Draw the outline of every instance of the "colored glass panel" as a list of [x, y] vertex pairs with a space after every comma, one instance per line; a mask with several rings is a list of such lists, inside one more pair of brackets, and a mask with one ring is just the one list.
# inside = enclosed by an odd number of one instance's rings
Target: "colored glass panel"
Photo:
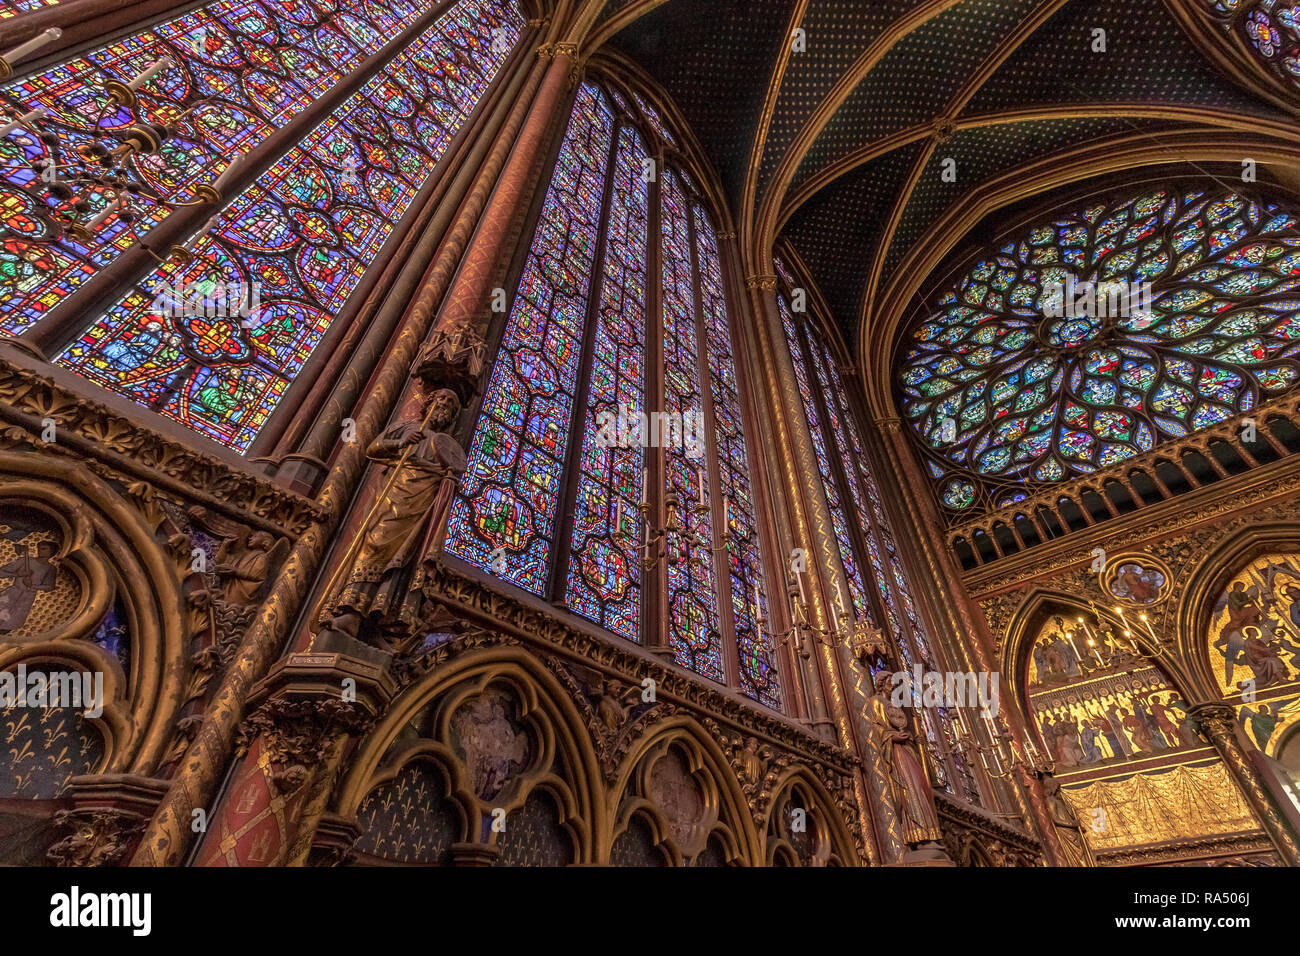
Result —
[[[514, 44], [493, 43], [500, 28], [516, 39], [523, 23], [510, 0], [466, 0], [437, 22], [227, 206], [214, 227], [187, 244], [195, 259], [187, 265], [169, 259], [89, 328], [58, 359], [58, 363], [238, 451], [248, 447], [434, 171], [456, 130], [467, 118]], [[245, 315], [182, 315], [173, 296], [174, 289], [259, 289], [258, 304]]]
[[1300, 378], [1300, 213], [1216, 186], [1183, 190], [1159, 189], [1118, 201], [1105, 200], [1033, 227], [978, 260], [918, 327], [900, 373], [904, 412], [936, 465], [941, 501], [955, 508], [995, 505], [1026, 482], [1054, 482], [1087, 474], [1250, 409], [1260, 400], [1287, 390]]
[[641, 173], [647, 150], [632, 126], [620, 130], [618, 149], [612, 172], [612, 190], [603, 257], [601, 289], [595, 327], [569, 565], [565, 599], [568, 607], [628, 639], [638, 640], [640, 627], [641, 569], [639, 505], [645, 450], [628, 424], [644, 411], [646, 264], [649, 191]]
[[702, 207], [696, 206], [694, 216], [710, 389], [714, 422], [713, 434], [725, 511], [727, 551], [733, 620], [739, 655], [741, 689], [745, 694], [773, 708], [780, 707], [780, 688], [771, 650], [757, 623], [759, 615], [766, 616], [760, 603], [766, 600], [762, 592], [762, 570], [757, 521], [746, 448], [741, 400], [736, 374], [716, 233]]
[[[685, 526], [702, 537], [705, 545], [687, 545], [679, 535], [668, 568], [668, 637], [678, 663], [716, 681], [725, 683], [711, 548], [713, 537], [709, 510], [696, 506], [710, 502], [707, 461], [682, 441], [682, 447], [665, 448], [668, 492], [677, 497]], [[702, 416], [703, 398], [700, 382], [698, 317], [696, 312], [690, 228], [690, 208], [683, 188], [676, 174], [669, 170], [662, 175], [661, 204], [661, 232], [664, 357], [664, 411], [670, 416]]]
[[450, 517], [446, 551], [538, 595], [545, 589], [555, 531], [556, 505], [563, 476], [597, 241], [601, 205], [613, 129], [613, 115], [601, 92], [584, 84], [577, 97], [510, 314], [468, 456], [468, 467]]
[[820, 422], [821, 416], [818, 410], [809, 371], [805, 362], [793, 318], [783, 296], [778, 296], [778, 305], [810, 434], [830, 513], [832, 525], [849, 590], [849, 597], [856, 617], [870, 620], [872, 616], [865, 581], [854, 554], [848, 520], [833, 472]]
[[633, 92], [633, 98], [647, 121], [659, 137], [668, 144], [675, 144], [675, 140], [664, 124], [658, 113], [650, 102], [638, 93]]
[[[0, 297], [5, 301], [0, 330], [17, 334], [38, 320], [168, 214], [163, 201], [194, 201], [193, 186], [212, 182], [232, 159], [249, 151], [330, 89], [433, 5], [429, 0], [380, 0], [328, 12], [301, 0], [221, 0], [11, 84], [0, 90], [0, 102], [19, 113], [41, 106], [49, 112], [41, 128], [59, 139], [53, 148], [25, 130], [17, 130], [0, 142], [0, 206], [12, 235], [0, 248]], [[85, 244], [60, 234], [49, 215], [70, 202], [47, 198], [28, 161], [55, 158], [66, 164], [77, 148], [92, 142], [97, 123], [106, 133], [125, 130], [138, 118], [154, 124], [171, 124], [184, 110], [185, 101], [208, 101], [176, 126], [177, 130], [156, 155], [131, 160], [148, 190], [135, 196], [132, 205], [140, 218], [130, 225], [112, 215]], [[165, 54], [175, 63], [141, 87], [138, 112], [111, 104], [100, 89], [105, 78], [127, 82]], [[95, 193], [83, 221], [101, 210], [109, 199], [104, 191]]]
[[1225, 29], [1236, 33], [1244, 39], [1256, 58], [1280, 79], [1295, 89], [1300, 89], [1300, 4], [1291, 0], [1202, 0]]
[[27, 12], [33, 12], [48, 7], [56, 6], [61, 0], [5, 0], [0, 5], [0, 20], [11, 18]]

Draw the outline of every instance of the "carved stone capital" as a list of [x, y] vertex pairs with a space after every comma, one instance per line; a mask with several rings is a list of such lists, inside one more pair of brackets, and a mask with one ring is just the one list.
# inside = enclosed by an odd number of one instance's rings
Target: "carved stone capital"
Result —
[[576, 64], [579, 58], [579, 48], [577, 44], [564, 42], [542, 44], [537, 51], [539, 58], [550, 60], [558, 58], [565, 58]]
[[148, 819], [145, 815], [124, 808], [110, 807], [88, 807], [58, 811], [52, 820], [57, 828], [68, 834], [48, 849], [47, 857], [54, 865], [64, 867], [92, 867], [113, 866], [121, 862], [142, 831]]
[[775, 291], [777, 287], [778, 276], [770, 274], [759, 274], [757, 275], [747, 276], [745, 280], [747, 288], [753, 289], [757, 288], [763, 291]]
[[426, 389], [451, 388], [464, 405], [473, 394], [484, 366], [486, 347], [484, 340], [475, 329], [462, 325], [453, 325], [448, 327], [439, 326], [432, 331], [417, 358], [414, 370]]
[[1235, 713], [1231, 705], [1221, 702], [1209, 702], [1191, 706], [1188, 711], [1212, 740], [1235, 744]]

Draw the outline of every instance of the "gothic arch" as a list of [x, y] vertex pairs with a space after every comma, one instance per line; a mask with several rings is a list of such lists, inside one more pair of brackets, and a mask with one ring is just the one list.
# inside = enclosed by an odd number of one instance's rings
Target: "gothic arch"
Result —
[[[711, 842], [721, 843], [726, 865], [754, 865], [762, 859], [758, 836], [743, 788], [718, 744], [693, 718], [677, 715], [658, 724], [629, 751], [612, 779], [608, 792], [608, 813], [613, 825], [602, 845], [602, 860], [606, 860], [615, 840], [629, 825], [634, 814], [650, 819], [660, 846], [675, 867], [695, 860], [707, 851]], [[663, 807], [667, 788], [686, 779], [696, 784], [701, 806], [681, 810], [678, 819], [673, 818], [674, 810]], [[676, 780], [665, 772], [662, 786], [655, 781], [658, 764], [675, 762]], [[689, 809], [694, 819], [685, 817]]]
[[1208, 653], [1209, 633], [1214, 605], [1232, 578], [1254, 559], [1270, 551], [1290, 549], [1300, 550], [1300, 529], [1290, 522], [1270, 522], [1245, 528], [1225, 528], [1203, 558], [1189, 573], [1178, 609], [1177, 628], [1180, 655], [1185, 662], [1195, 686], [1198, 701], [1220, 701], [1222, 694], [1212, 672]]
[[[592, 741], [572, 700], [547, 668], [518, 647], [507, 643], [452, 659], [406, 690], [391, 703], [369, 734], [360, 741], [334, 799], [335, 810], [345, 820], [354, 821], [367, 794], [395, 778], [415, 760], [434, 761], [449, 778], [450, 799], [463, 820], [463, 840], [495, 847], [500, 834], [490, 826], [503, 810], [507, 829], [511, 818], [544, 790], [558, 812], [560, 825], [569, 833], [576, 863], [592, 860], [594, 835], [603, 823], [598, 767]], [[458, 750], [456, 741], [466, 736], [455, 728], [467, 709], [483, 703], [511, 725], [511, 739], [519, 747], [507, 765], [485, 767], [466, 746]]]
[[[979, 246], [971, 242], [972, 231], [994, 213], [1033, 199], [1035, 212], [1056, 208], [1071, 197], [1125, 188], [1137, 191], [1144, 182], [1151, 181], [1175, 152], [1191, 163], [1228, 163], [1239, 169], [1242, 157], [1249, 154], [1261, 167], [1284, 166], [1295, 149], [1285, 141], [1296, 137], [1280, 128], [1268, 134], [1242, 132], [1137, 134], [1076, 151], [1067, 159], [1053, 155], [974, 187], [966, 199], [937, 219], [905, 254], [878, 296], [864, 301], [855, 348], [863, 367], [869, 412], [879, 419], [900, 415], [893, 392], [894, 360], [909, 318], [932, 291], [977, 253]], [[1032, 217], [1021, 213], [995, 224], [997, 235], [1012, 231], [1013, 223], [1028, 223]], [[893, 342], [893, 348], [871, 349], [871, 341]], [[1285, 185], [1269, 184], [1271, 191], [1294, 195]]]
[[[0, 450], [0, 519], [7, 525], [35, 521], [47, 529], [13, 539], [29, 548], [33, 535], [57, 545], [50, 564], [55, 567], [51, 594], [67, 598], [63, 610], [47, 615], [34, 632], [12, 627], [0, 640], [0, 669], [45, 662], [104, 675], [104, 713], [90, 720], [105, 742], [97, 772], [153, 774], [164, 764], [189, 675], [176, 556], [166, 553], [136, 507], [82, 465], [55, 452], [33, 453]], [[115, 608], [121, 608], [128, 647], [127, 665], [95, 640], [98, 631]], [[42, 607], [40, 593], [25, 609], [28, 619]]]
[[[790, 798], [798, 791], [802, 791], [809, 833], [815, 834], [811, 866], [851, 866], [857, 857], [853, 838], [835, 807], [835, 802], [820, 780], [804, 766], [797, 765], [786, 770], [771, 786], [773, 797], [768, 801], [763, 832], [765, 865], [773, 865], [778, 848], [786, 848], [798, 859], [798, 849], [791, 845], [792, 835], [784, 822], [791, 807]], [[808, 865], [801, 861], [798, 865]]]

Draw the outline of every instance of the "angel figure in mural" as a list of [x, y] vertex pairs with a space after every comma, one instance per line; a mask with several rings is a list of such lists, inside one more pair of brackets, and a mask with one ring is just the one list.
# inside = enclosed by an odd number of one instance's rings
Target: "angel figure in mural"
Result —
[[903, 709], [891, 703], [892, 673], [886, 668], [876, 675], [874, 683], [875, 694], [870, 698], [869, 708], [872, 724], [872, 737], [882, 755], [886, 772], [890, 780], [899, 817], [904, 842], [912, 846], [938, 842], [942, 836], [928, 776], [920, 760], [913, 736], [908, 730], [908, 721]]
[[1061, 791], [1061, 783], [1050, 774], [1044, 774], [1042, 778], [1043, 789], [1048, 811], [1066, 859], [1071, 866], [1096, 866], [1095, 861], [1085, 835], [1083, 826], [1074, 810], [1067, 801]]
[[460, 402], [453, 390], [440, 389], [427, 396], [423, 417], [404, 420], [380, 435], [367, 449], [368, 458], [385, 466], [379, 498], [368, 514], [363, 530], [337, 574], [344, 582], [342, 589], [329, 600], [314, 647], [322, 650], [338, 639], [358, 639], [364, 624], [375, 632], [366, 636], [383, 649], [392, 649], [384, 628], [393, 624], [404, 597], [400, 585], [408, 568], [426, 548], [427, 542], [439, 534], [467, 460], [463, 447], [447, 432], [460, 414]]
[[1252, 670], [1255, 689], [1260, 689], [1284, 682], [1287, 677], [1287, 668], [1281, 658], [1279, 649], [1275, 644], [1264, 642], [1261, 629], [1257, 627], [1247, 627], [1243, 629], [1246, 660]]
[[24, 552], [0, 568], [0, 579], [10, 579], [9, 585], [0, 590], [0, 633], [7, 633], [23, 628], [39, 594], [55, 590], [58, 570], [55, 560], [58, 548], [54, 541], [42, 540], [36, 545], [35, 554]]

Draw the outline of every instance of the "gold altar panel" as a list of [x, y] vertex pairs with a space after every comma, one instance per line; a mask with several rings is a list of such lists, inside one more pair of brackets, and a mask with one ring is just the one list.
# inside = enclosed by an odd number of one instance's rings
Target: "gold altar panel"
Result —
[[1205, 764], [1176, 766], [1166, 771], [1136, 774], [1123, 780], [1102, 780], [1079, 787], [1063, 787], [1063, 792], [1083, 822], [1089, 826], [1088, 840], [1095, 851], [1116, 850], [1169, 841], [1209, 838], [1257, 831], [1258, 825], [1250, 809], [1220, 761]]

